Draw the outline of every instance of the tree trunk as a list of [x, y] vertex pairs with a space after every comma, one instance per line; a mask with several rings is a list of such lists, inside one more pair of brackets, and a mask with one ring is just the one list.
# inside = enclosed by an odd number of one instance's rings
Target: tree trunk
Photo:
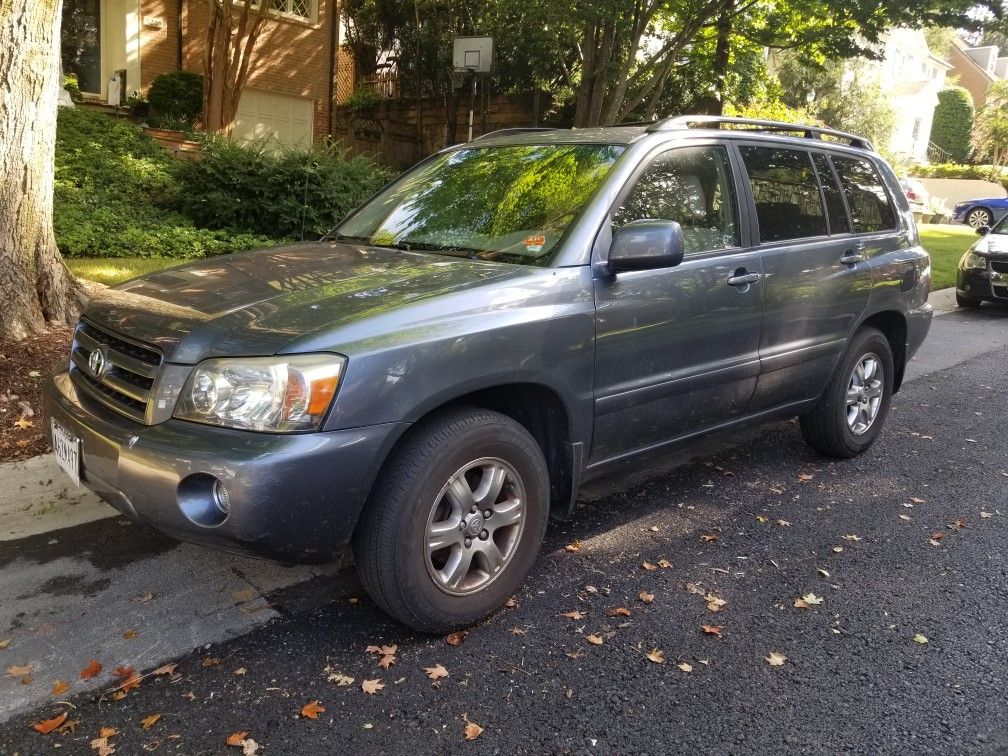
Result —
[[256, 4], [249, 2], [236, 4], [236, 0], [207, 0], [210, 20], [206, 32], [206, 47], [204, 55], [204, 128], [208, 131], [230, 134], [237, 111], [242, 91], [249, 76], [255, 45], [267, 19], [270, 0], [261, 0]]
[[84, 297], [83, 290], [69, 274], [57, 248], [53, 228], [54, 150], [55, 146], [59, 61], [60, 0], [0, 0], [0, 337], [19, 339], [44, 329], [46, 324], [70, 323], [77, 319]]
[[719, 15], [717, 25], [717, 35], [713, 65], [714, 81], [714, 92], [704, 100], [702, 107], [703, 112], [713, 115], [723, 115], [727, 85], [727, 77], [730, 59], [730, 39], [732, 28], [732, 18], [733, 4], [724, 6]]

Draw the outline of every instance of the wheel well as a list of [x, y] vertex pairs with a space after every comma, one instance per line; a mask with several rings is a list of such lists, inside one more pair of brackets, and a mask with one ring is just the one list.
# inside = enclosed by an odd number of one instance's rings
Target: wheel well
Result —
[[[495, 411], [512, 418], [526, 429], [536, 440], [547, 463], [551, 489], [550, 504], [551, 516], [561, 519], [568, 517], [572, 497], [575, 471], [574, 449], [572, 444], [569, 415], [563, 402], [553, 390], [540, 384], [520, 383], [495, 386], [458, 396], [431, 409], [412, 424], [417, 429], [431, 416], [449, 407], [470, 405]], [[382, 469], [408, 434], [408, 432], [393, 446], [382, 465]]]
[[898, 391], [904, 376], [906, 359], [907, 327], [905, 318], [901, 313], [894, 311], [884, 311], [873, 315], [864, 321], [862, 326], [871, 326], [881, 331], [886, 337], [893, 355], [895, 373], [893, 385], [893, 392]]

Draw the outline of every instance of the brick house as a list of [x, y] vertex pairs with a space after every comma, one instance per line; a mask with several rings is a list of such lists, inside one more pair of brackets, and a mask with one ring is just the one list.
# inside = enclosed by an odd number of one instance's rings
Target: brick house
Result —
[[[308, 145], [332, 132], [333, 102], [346, 96], [352, 85], [352, 58], [339, 45], [337, 0], [271, 0], [273, 11], [256, 45], [256, 59], [243, 93], [234, 127], [234, 137], [243, 139], [273, 136], [283, 143]], [[206, 0], [64, 0], [62, 44], [63, 71], [75, 74], [83, 97], [94, 101], [115, 103], [118, 95], [148, 88], [156, 75], [179, 69], [201, 72], [209, 12]]]

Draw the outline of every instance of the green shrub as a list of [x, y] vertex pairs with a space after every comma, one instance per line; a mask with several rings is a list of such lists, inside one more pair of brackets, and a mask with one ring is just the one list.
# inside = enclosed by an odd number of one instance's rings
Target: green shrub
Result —
[[202, 142], [200, 159], [184, 166], [181, 172], [186, 188], [180, 206], [198, 224], [209, 228], [238, 229], [279, 237], [316, 238], [332, 228], [349, 212], [389, 179], [390, 172], [364, 157], [348, 158], [346, 151], [334, 146], [319, 150], [275, 149], [276, 145], [264, 142], [243, 145], [220, 137], [208, 137]]
[[154, 79], [146, 96], [151, 108], [151, 124], [159, 127], [190, 130], [200, 117], [203, 104], [203, 76], [197, 73], [179, 70], [158, 75]]
[[184, 192], [179, 179], [179, 163], [155, 141], [129, 121], [82, 109], [59, 108], [55, 159], [54, 224], [59, 250], [69, 257], [169, 256], [179, 258], [198, 257], [269, 245], [277, 240], [265, 236], [199, 228], [177, 208], [179, 195]]
[[64, 88], [69, 94], [73, 102], [82, 102], [82, 96], [79, 87], [78, 78], [74, 75], [64, 75]]
[[974, 121], [974, 109], [971, 96], [965, 88], [957, 86], [949, 86], [938, 93], [938, 104], [935, 108], [930, 138], [931, 142], [949, 154], [949, 159], [957, 163], [964, 163], [969, 160], [972, 152], [970, 139]]
[[367, 88], [357, 88], [348, 96], [344, 104], [352, 113], [357, 114], [365, 113], [371, 111], [381, 103], [382, 99], [373, 89]]

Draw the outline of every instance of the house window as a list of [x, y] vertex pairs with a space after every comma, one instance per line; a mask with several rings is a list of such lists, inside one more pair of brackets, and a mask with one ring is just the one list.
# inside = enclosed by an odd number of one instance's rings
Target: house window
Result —
[[272, 0], [272, 10], [282, 14], [293, 16], [306, 20], [314, 20], [314, 8], [315, 0]]

